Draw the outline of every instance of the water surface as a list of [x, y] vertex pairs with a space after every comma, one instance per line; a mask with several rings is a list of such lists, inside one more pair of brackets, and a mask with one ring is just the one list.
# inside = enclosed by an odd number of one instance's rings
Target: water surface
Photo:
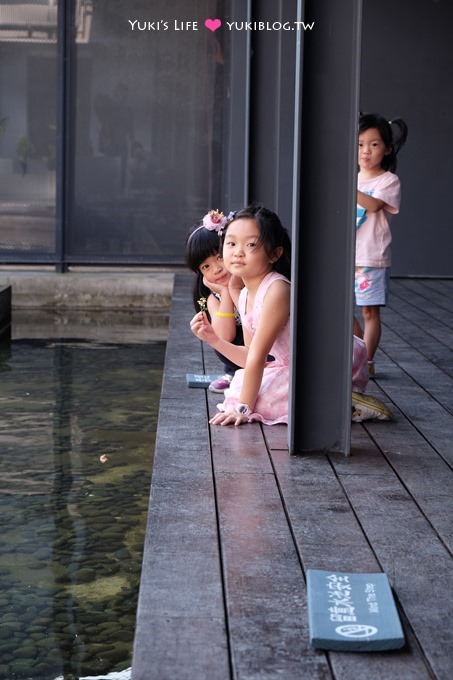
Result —
[[0, 679], [16, 679], [49, 680], [63, 676], [66, 680], [120, 671], [130, 666], [159, 399], [165, 342], [118, 344], [68, 339], [64, 340], [16, 340], [0, 351]]

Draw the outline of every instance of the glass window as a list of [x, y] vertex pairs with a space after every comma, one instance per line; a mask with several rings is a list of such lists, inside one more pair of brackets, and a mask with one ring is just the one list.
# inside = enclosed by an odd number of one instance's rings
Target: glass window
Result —
[[223, 1], [207, 0], [169, 2], [165, 0], [93, 0], [82, 32], [80, 17], [76, 17], [81, 35], [76, 46], [73, 187], [68, 216], [66, 240], [69, 261], [105, 260], [109, 261], [182, 262], [185, 233], [210, 208], [222, 208], [224, 161], [222, 155], [227, 145], [225, 51], [226, 31], [210, 31], [205, 28], [204, 19], [225, 16]]
[[56, 0], [29, 0], [26, 4], [11, 0], [7, 3], [0, 3], [0, 251], [6, 258], [21, 256], [38, 258], [44, 255], [51, 255], [55, 249], [55, 205], [56, 189], [55, 166], [56, 134], [57, 10]]

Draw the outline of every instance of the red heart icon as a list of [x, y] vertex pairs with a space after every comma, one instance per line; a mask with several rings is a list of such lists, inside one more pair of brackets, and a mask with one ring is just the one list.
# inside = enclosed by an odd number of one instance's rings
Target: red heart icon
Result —
[[211, 19], [209, 18], [205, 20], [204, 24], [207, 29], [213, 32], [214, 32], [220, 27], [222, 23], [220, 19], [216, 18], [217, 19]]

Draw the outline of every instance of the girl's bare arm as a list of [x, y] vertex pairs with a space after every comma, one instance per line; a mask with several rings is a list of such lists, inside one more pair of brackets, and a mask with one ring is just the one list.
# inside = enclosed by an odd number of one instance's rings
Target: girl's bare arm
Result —
[[[285, 281], [276, 281], [270, 287], [265, 296], [259, 325], [250, 343], [246, 358], [244, 379], [238, 402], [246, 404], [253, 410], [260, 388], [265, 364], [269, 353], [278, 335], [288, 321], [290, 309], [290, 287]], [[241, 425], [248, 420], [232, 410], [217, 414], [210, 420], [211, 424], [224, 425], [230, 424]]]
[[368, 211], [371, 212], [377, 212], [385, 206], [385, 202], [380, 199], [375, 198], [358, 190], [357, 193], [357, 203]]
[[208, 309], [211, 319], [212, 326], [219, 337], [229, 342], [233, 341], [236, 335], [237, 331], [235, 308], [228, 287], [218, 287], [216, 291], [220, 296], [220, 300], [214, 295], [210, 295], [207, 302]]

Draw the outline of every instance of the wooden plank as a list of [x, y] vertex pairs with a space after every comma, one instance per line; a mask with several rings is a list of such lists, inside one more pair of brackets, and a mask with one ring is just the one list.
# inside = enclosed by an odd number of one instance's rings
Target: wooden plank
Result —
[[161, 399], [171, 398], [181, 400], [181, 394], [189, 399], [200, 398], [194, 395], [194, 390], [190, 390], [186, 385], [185, 375], [187, 372], [204, 373], [204, 363], [202, 343], [191, 333], [189, 324], [194, 312], [193, 308], [190, 304], [191, 276], [187, 275], [176, 275], [175, 280], [171, 311], [169, 319], [167, 345], [165, 357], [165, 368], [162, 385]]
[[303, 653], [303, 674], [313, 679], [331, 677], [325, 656], [309, 648], [305, 587], [302, 571], [280, 495], [265, 447], [260, 426], [256, 424], [241, 428], [212, 427], [213, 452], [219, 511], [219, 527], [223, 561], [230, 641], [234, 677], [251, 678], [300, 677]]
[[230, 640], [234, 676], [254, 678], [299, 677], [301, 661], [301, 647], [304, 652], [304, 673], [313, 678], [325, 677], [328, 670], [327, 660], [308, 648], [308, 630], [305, 587], [298, 558], [272, 475], [252, 473], [222, 473], [216, 477], [219, 499], [220, 528], [225, 574], [225, 590], [227, 599]]
[[441, 319], [429, 313], [429, 306], [428, 312], [408, 302], [406, 297], [401, 296], [396, 293], [391, 294], [387, 308], [396, 311], [400, 318], [412, 324], [425, 333], [443, 344], [450, 349], [453, 349], [452, 327], [443, 321], [443, 315]]
[[[227, 680], [231, 677], [230, 669], [223, 644], [218, 644], [224, 634], [224, 621], [200, 619], [188, 616], [183, 619], [155, 616], [150, 612], [147, 621], [147, 626], [138, 628], [135, 639], [132, 678], [136, 680], [199, 680]], [[148, 607], [147, 603], [143, 602], [143, 607]]]
[[291, 457], [281, 451], [272, 451], [272, 458], [294, 537], [305, 568], [347, 571], [374, 571], [380, 569], [369, 547], [367, 540], [352, 511], [347, 498], [336, 477], [327, 456], [321, 453], [317, 454]]
[[[251, 678], [299, 677], [301, 671], [313, 680], [331, 677], [326, 656], [309, 647], [305, 587], [304, 578], [263, 435], [263, 431], [276, 435], [281, 446], [287, 450], [287, 426], [263, 427], [257, 423], [244, 427], [211, 427], [211, 433], [216, 486], [219, 508], [219, 528], [222, 550], [231, 652], [234, 677]], [[215, 413], [217, 404], [223, 400], [222, 395], [208, 393], [210, 415]], [[212, 352], [206, 362], [210, 372], [220, 363]]]
[[288, 429], [286, 425], [281, 424], [274, 426], [262, 426], [263, 435], [266, 445], [269, 450], [279, 450], [288, 451]]
[[453, 328], [453, 310], [451, 309], [452, 303], [450, 297], [427, 287], [424, 282], [418, 281], [414, 279], [405, 279], [407, 280], [397, 282], [395, 286], [391, 286], [391, 296], [396, 295], [407, 305], [411, 306], [415, 309], [422, 311], [428, 316], [433, 318], [451, 328]]
[[437, 336], [427, 333], [425, 329], [411, 322], [410, 318], [402, 318], [398, 311], [387, 307], [382, 313], [383, 331], [380, 347], [383, 347], [386, 339], [386, 333], [389, 328], [404, 340], [428, 360], [436, 365], [447, 373], [451, 375], [452, 352], [450, 347], [439, 339]]
[[[134, 680], [181, 677], [193, 679], [301, 677], [342, 680], [364, 676], [379, 680], [395, 677], [418, 679], [451, 677], [452, 627], [444, 624], [452, 619], [452, 487], [451, 468], [452, 396], [451, 346], [437, 330], [448, 327], [441, 322], [453, 285], [439, 286], [433, 281], [398, 285], [393, 307], [383, 310], [384, 336], [378, 355], [378, 379], [370, 384], [370, 392], [392, 404], [395, 422], [353, 424], [350, 458], [340, 454], [288, 456], [286, 426], [208, 427], [208, 419], [223, 396], [185, 386], [185, 372], [222, 372], [223, 366], [211, 349], [202, 346], [187, 327], [193, 312], [189, 302], [191, 277], [177, 277], [158, 427], [149, 517], [133, 664], [141, 667], [142, 676], [133, 674]], [[349, 571], [386, 571], [393, 586], [407, 642], [403, 650], [364, 654], [317, 651], [310, 647], [304, 574], [307, 568]], [[435, 294], [429, 309], [430, 287]]]
[[[451, 468], [453, 461], [451, 453], [451, 444], [453, 429], [452, 400], [452, 379], [433, 365], [430, 372], [429, 362], [400, 338], [390, 332], [386, 333], [384, 349], [388, 355], [388, 367], [385, 371], [385, 380], [379, 382], [379, 386], [392, 398], [396, 405], [396, 422], [385, 428], [380, 428], [372, 423], [367, 423], [366, 427], [430, 521], [437, 530], [442, 541], [451, 549], [453, 525], [452, 484]], [[391, 364], [391, 358], [398, 362], [398, 366]]]
[[435, 309], [438, 314], [444, 311], [448, 312], [451, 319], [453, 315], [453, 287], [452, 282], [438, 280], [422, 279], [398, 279], [392, 281], [390, 289], [397, 291], [402, 298], [407, 299], [407, 292], [410, 291], [416, 294], [422, 298], [421, 305], [422, 308], [429, 307], [431, 315]]
[[[187, 310], [185, 280], [177, 282], [167, 345], [165, 376], [160, 406], [142, 571], [133, 658], [133, 680], [188, 678], [212, 678], [221, 680], [230, 677], [230, 662], [217, 528], [217, 517], [208, 431], [205, 390], [191, 390], [186, 386], [184, 364], [202, 365], [203, 361], [200, 342], [189, 332], [182, 342], [180, 324], [190, 318]], [[189, 400], [191, 410], [186, 409]]]
[[[420, 600], [428, 595], [423, 593], [423, 580], [432, 582], [436, 561], [430, 562], [431, 553], [437, 551], [445, 573], [451, 563], [451, 553], [442, 553], [444, 545], [452, 549], [452, 487], [450, 446], [453, 429], [451, 414], [451, 372], [447, 376], [445, 369], [451, 368], [451, 351], [434, 336], [426, 323], [427, 329], [420, 327], [421, 319], [426, 322], [437, 314], [442, 319], [443, 311], [429, 305], [430, 317], [421, 315], [416, 304], [428, 307], [427, 298], [421, 301], [421, 290], [418, 299], [409, 294], [410, 304], [406, 302], [406, 281], [398, 290], [400, 298], [394, 301], [394, 309], [383, 309], [383, 317], [386, 325], [381, 346], [386, 355], [383, 364], [383, 377], [376, 382], [401, 410], [396, 412], [396, 421], [383, 428], [373, 423], [365, 423], [364, 428], [378, 445], [396, 473], [395, 484], [399, 481], [410, 493], [408, 502], [420, 509], [420, 517], [424, 516], [426, 533], [433, 527], [430, 537], [425, 539], [430, 548], [416, 542], [417, 552], [413, 551], [408, 536], [416, 536], [416, 530], [403, 532], [400, 538], [401, 549], [390, 541], [391, 554], [398, 552], [400, 563], [391, 557], [399, 582], [411, 577], [411, 570], [422, 572], [422, 577], [411, 591], [409, 580], [408, 602], [414, 607], [418, 601], [418, 628], [423, 628], [429, 647], [423, 649], [431, 659], [436, 677], [447, 677], [452, 671], [451, 661], [442, 660], [442, 644], [452, 645], [444, 639], [429, 649], [430, 638], [440, 621], [424, 620]], [[439, 616], [439, 620], [451, 610], [451, 597], [443, 604], [440, 594], [435, 605], [439, 612], [444, 605], [448, 610]], [[441, 592], [443, 576], [442, 568], [436, 578]], [[374, 547], [373, 533], [366, 524], [366, 531]], [[412, 610], [405, 611], [414, 627]], [[376, 502], [368, 497], [368, 507], [376, 507]], [[381, 363], [383, 355], [379, 353], [379, 376], [381, 376]], [[387, 509], [386, 514], [395, 521], [395, 514]], [[357, 460], [354, 455], [350, 461], [353, 468]], [[437, 454], [432, 445], [443, 455], [444, 460]], [[394, 491], [393, 498], [398, 498], [398, 492]], [[445, 304], [445, 297], [437, 301]], [[404, 309], [404, 318], [399, 312]], [[378, 527], [381, 516], [379, 512]]]
[[[372, 549], [328, 458], [325, 454], [314, 454], [310, 456], [289, 456], [282, 451], [274, 451], [272, 457], [285, 505], [304, 568], [364, 571], [373, 571], [381, 569]], [[408, 677], [421, 680], [427, 677], [425, 662], [412, 636], [408, 626], [404, 626], [407, 640], [407, 646], [399, 652], [366, 654], [366, 660], [361, 654], [344, 654], [331, 652], [327, 655], [336, 680], [349, 680], [353, 678], [369, 677], [378, 680], [387, 680], [391, 677]], [[361, 426], [357, 425], [363, 439], [354, 441], [351, 457], [346, 458], [341, 454], [331, 454], [333, 459], [341, 460], [344, 469], [348, 470], [352, 461], [373, 477], [387, 474], [391, 478], [391, 472]], [[358, 454], [363, 444], [366, 450], [365, 461]]]
[[405, 418], [409, 419], [413, 425], [447, 463], [451, 466], [453, 465], [453, 451], [451, 446], [453, 429], [453, 416], [450, 410], [450, 396], [447, 392], [443, 398], [449, 406], [446, 408], [405, 371], [395, 364], [390, 362], [385, 370], [385, 380], [379, 381], [379, 387], [398, 408]]
[[366, 428], [383, 453], [394, 471], [437, 533], [440, 539], [453, 552], [453, 478], [450, 467], [440, 458], [429, 444], [406, 419], [401, 418], [397, 427], [379, 428], [372, 423], [367, 424]]
[[439, 307], [447, 309], [451, 312], [453, 312], [453, 279], [446, 280], [438, 279], [419, 279], [420, 288], [424, 291], [427, 291], [427, 297], [430, 301], [432, 300]]
[[[414, 381], [445, 409], [453, 414], [453, 376], [448, 375], [437, 365], [428, 359], [403, 338], [387, 327], [381, 349], [399, 367], [403, 373]], [[380, 379], [379, 374], [377, 379], [379, 383]]]
[[430, 522], [423, 514], [397, 476], [388, 474], [367, 476], [366, 467], [362, 466], [361, 473], [350, 474], [350, 466], [346, 467], [341, 459], [337, 458], [332, 462], [357, 517], [383, 570], [389, 576], [398, 601], [436, 678], [451, 678], [452, 660], [446, 652], [453, 645], [453, 629], [444, 622], [452, 620], [453, 613], [451, 555], [439, 539]]

